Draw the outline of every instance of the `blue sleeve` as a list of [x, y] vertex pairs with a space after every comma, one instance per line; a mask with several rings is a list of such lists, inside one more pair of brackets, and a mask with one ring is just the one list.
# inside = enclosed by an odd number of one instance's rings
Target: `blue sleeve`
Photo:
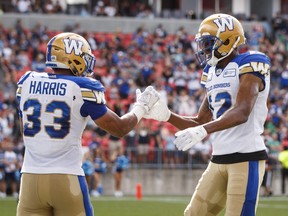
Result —
[[83, 117], [87, 117], [88, 115], [94, 120], [95, 120], [101, 117], [105, 114], [106, 114], [107, 110], [108, 110], [105, 104], [100, 104], [85, 100], [84, 99], [84, 104], [82, 106], [80, 110], [80, 112]]
[[240, 63], [239, 67], [240, 66], [241, 66], [251, 62], [260, 62], [270, 65], [270, 58], [266, 55], [263, 53], [255, 51], [251, 51], [246, 53], [240, 56], [242, 56]]

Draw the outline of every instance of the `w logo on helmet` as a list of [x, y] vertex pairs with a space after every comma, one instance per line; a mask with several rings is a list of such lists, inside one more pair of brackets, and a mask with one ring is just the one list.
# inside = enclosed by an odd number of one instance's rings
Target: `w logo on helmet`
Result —
[[218, 18], [212, 21], [217, 25], [218, 29], [219, 27], [220, 32], [225, 32], [227, 27], [229, 31], [232, 31], [234, 29], [234, 25], [232, 17], [220, 17], [222, 18]]
[[64, 41], [65, 45], [65, 51], [67, 54], [71, 54], [74, 49], [74, 51], [75, 55], [79, 56], [82, 52], [81, 50], [82, 50], [83, 43], [82, 41], [65, 38], [63, 41]]

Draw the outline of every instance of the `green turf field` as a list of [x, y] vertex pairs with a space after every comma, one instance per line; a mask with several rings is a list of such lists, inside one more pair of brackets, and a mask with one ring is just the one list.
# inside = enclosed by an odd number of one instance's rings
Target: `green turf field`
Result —
[[[141, 201], [137, 201], [134, 197], [125, 197], [121, 198], [107, 197], [104, 197], [97, 198], [92, 198], [92, 202], [94, 207], [95, 216], [182, 216], [184, 208], [189, 201], [190, 197], [181, 197], [177, 196], [173, 197], [161, 196], [144, 196]], [[259, 204], [257, 216], [288, 216], [288, 197], [272, 197], [270, 198], [261, 198]], [[7, 198], [5, 199], [0, 199], [0, 216], [16, 216], [16, 200], [12, 198]], [[222, 212], [221, 216], [225, 214]]]

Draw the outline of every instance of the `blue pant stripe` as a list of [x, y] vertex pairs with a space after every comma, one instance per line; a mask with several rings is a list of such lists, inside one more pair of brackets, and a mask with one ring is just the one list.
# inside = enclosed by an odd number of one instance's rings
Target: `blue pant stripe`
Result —
[[85, 210], [86, 214], [86, 216], [93, 216], [94, 214], [92, 204], [91, 206], [89, 195], [87, 186], [85, 177], [83, 176], [78, 176], [78, 178], [80, 186], [82, 193], [84, 205]]
[[246, 193], [244, 204], [242, 209], [241, 216], [255, 216], [255, 211], [257, 199], [258, 190], [259, 182], [259, 165], [258, 161], [250, 161], [249, 163], [248, 180], [247, 184]]

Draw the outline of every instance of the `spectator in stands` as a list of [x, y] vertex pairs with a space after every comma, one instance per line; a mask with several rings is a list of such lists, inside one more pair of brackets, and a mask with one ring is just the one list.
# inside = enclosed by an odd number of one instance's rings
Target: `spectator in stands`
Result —
[[98, 46], [98, 45], [93, 33], [91, 32], [86, 32], [83, 34], [85, 38], [86, 38], [88, 42], [91, 47], [92, 51], [93, 51], [97, 50]]
[[93, 14], [96, 16], [107, 16], [107, 14], [105, 10], [105, 5], [103, 1], [99, 0], [97, 3], [97, 4], [94, 9]]
[[[25, 49], [20, 49], [19, 52], [16, 57], [16, 60], [19, 61], [19, 65], [20, 64], [22, 68], [27, 68], [29, 64], [30, 66], [31, 64], [31, 62], [28, 55], [28, 49], [27, 49], [23, 48]], [[27, 47], [28, 48], [28, 44]]]
[[195, 97], [193, 96], [189, 96], [187, 89], [182, 89], [181, 91], [180, 89], [179, 95], [176, 96], [175, 104], [174, 107], [177, 113], [184, 116], [194, 116], [197, 112], [197, 105], [195, 101]]
[[186, 18], [189, 19], [195, 20], [196, 18], [196, 14], [194, 10], [188, 10], [185, 15]]
[[27, 13], [31, 12], [31, 1], [29, 0], [18, 0], [17, 3], [17, 11], [21, 13]]
[[13, 131], [14, 121], [14, 116], [10, 111], [10, 109], [7, 104], [2, 104], [0, 108], [0, 139], [8, 138], [12, 135]]
[[60, 2], [60, 0], [56, 0], [55, 4], [53, 4], [54, 12], [55, 13], [59, 13], [57, 14], [61, 13], [64, 13], [64, 9], [63, 6]]
[[280, 82], [280, 87], [281, 89], [285, 89], [288, 90], [288, 64], [287, 64], [284, 71], [281, 73]]
[[164, 66], [162, 73], [162, 76], [164, 80], [165, 90], [170, 93], [171, 93], [173, 86], [174, 88], [173, 76], [174, 70], [169, 66]]
[[179, 42], [183, 48], [184, 51], [189, 48], [191, 48], [191, 42], [188, 38], [188, 33], [184, 26], [182, 26], [176, 31], [175, 35], [176, 37], [179, 41]]
[[145, 36], [146, 38], [149, 34], [145, 28], [145, 26], [143, 25], [139, 27], [136, 31], [136, 32], [133, 33], [133, 43], [137, 44], [135, 45], [139, 47], [140, 47], [144, 44], [145, 38]]
[[[197, 67], [195, 63], [189, 63], [187, 67], [187, 87], [189, 95], [190, 96], [199, 96], [199, 94], [201, 94], [200, 90], [202, 89], [201, 86], [200, 82], [201, 74]], [[190, 50], [192, 49], [187, 49]]]
[[271, 98], [271, 102], [272, 102], [271, 106], [269, 110], [269, 115], [271, 116], [271, 120], [276, 127], [279, 127], [281, 123], [281, 117], [283, 113], [282, 104], [283, 106], [283, 99], [282, 97], [277, 95], [277, 96]]
[[46, 68], [45, 62], [45, 58], [43, 54], [41, 53], [39, 53], [34, 61], [32, 61], [31, 69], [35, 71], [42, 72], [44, 72]]
[[175, 64], [175, 68], [173, 74], [173, 80], [176, 90], [177, 94], [180, 95], [180, 93], [182, 90], [186, 90], [187, 86], [187, 78], [188, 80], [187, 71], [186, 73], [187, 67], [181, 62], [176, 62]]
[[281, 12], [277, 12], [275, 17], [272, 18], [272, 20], [273, 36], [274, 40], [278, 38], [279, 34], [282, 34], [286, 27], [286, 22], [284, 18], [281, 14]]
[[108, 17], [113, 17], [117, 15], [118, 15], [117, 6], [117, 5], [110, 2], [107, 2], [104, 10]]
[[120, 1], [119, 4], [119, 10], [118, 12], [120, 16], [124, 16], [124, 17], [126, 16], [127, 17], [131, 16], [130, 5], [128, 0], [122, 0], [124, 1]]
[[187, 48], [187, 49], [183, 51], [185, 51], [185, 55], [184, 53], [182, 60], [183, 59], [184, 66], [185, 64], [188, 68], [189, 65], [196, 68], [195, 59], [195, 55], [192, 48]]
[[145, 18], [152, 19], [154, 18], [154, 14], [151, 7], [147, 5], [144, 3], [140, 3], [139, 7], [138, 8], [139, 10], [137, 14], [136, 13], [136, 18], [142, 18], [140, 19]]
[[154, 39], [158, 45], [162, 46], [163, 44], [164, 46], [165, 41], [164, 41], [168, 34], [166, 30], [166, 28], [165, 30], [163, 24], [159, 23], [161, 24], [158, 24], [154, 31]]
[[259, 49], [260, 43], [261, 43], [264, 36], [263, 28], [262, 25], [257, 25], [257, 24], [252, 27], [252, 31], [249, 35], [249, 39], [248, 37], [247, 39], [249, 46], [249, 48], [252, 50], [259, 51]]
[[127, 99], [129, 95], [130, 91], [130, 86], [132, 83], [132, 78], [130, 73], [124, 68], [119, 70], [120, 74], [117, 75], [112, 82], [112, 84], [116, 83], [115, 84], [119, 90], [119, 95], [121, 99]]
[[150, 61], [148, 57], [144, 57], [143, 62], [142, 61], [139, 67], [140, 71], [140, 72], [137, 77], [137, 78], [136, 82], [138, 86], [144, 87], [152, 84], [154, 80], [153, 79], [153, 65], [151, 61]]
[[54, 5], [52, 1], [53, 0], [47, 0], [44, 5], [44, 13], [48, 14], [52, 14], [55, 13]]
[[274, 158], [274, 160], [277, 160], [278, 158], [278, 156], [282, 149], [281, 143], [278, 138], [278, 133], [272, 133], [270, 137], [266, 139], [266, 145], [269, 149], [269, 157]]

